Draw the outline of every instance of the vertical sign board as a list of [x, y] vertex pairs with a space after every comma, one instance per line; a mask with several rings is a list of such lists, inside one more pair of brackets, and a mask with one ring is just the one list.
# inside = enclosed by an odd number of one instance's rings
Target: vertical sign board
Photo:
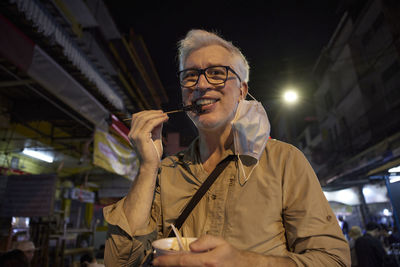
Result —
[[3, 182], [7, 179], [5, 190], [0, 196], [0, 217], [29, 217], [48, 216], [52, 214], [56, 187], [56, 175], [15, 175], [13, 176], [1, 176], [0, 178]]

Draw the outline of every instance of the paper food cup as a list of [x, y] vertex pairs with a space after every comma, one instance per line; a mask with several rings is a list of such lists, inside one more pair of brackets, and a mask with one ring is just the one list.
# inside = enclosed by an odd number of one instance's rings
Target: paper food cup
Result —
[[152, 243], [154, 249], [155, 257], [161, 256], [162, 255], [166, 255], [182, 253], [190, 253], [190, 251], [189, 244], [198, 239], [196, 238], [184, 237], [182, 238], [183, 246], [185, 249], [184, 251], [180, 251], [178, 243], [176, 237], [172, 237], [170, 238], [165, 238], [157, 240], [153, 242]]

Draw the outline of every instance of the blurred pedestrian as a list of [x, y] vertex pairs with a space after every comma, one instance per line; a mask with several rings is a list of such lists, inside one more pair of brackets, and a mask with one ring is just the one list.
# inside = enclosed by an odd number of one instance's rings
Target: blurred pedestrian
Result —
[[339, 224], [340, 226], [344, 235], [348, 240], [349, 238], [348, 234], [349, 228], [347, 221], [342, 217], [344, 216], [340, 215], [338, 216]]
[[394, 225], [392, 233], [389, 235], [388, 240], [389, 244], [391, 245], [395, 243], [400, 243], [400, 232], [398, 230], [396, 225]]
[[29, 267], [30, 265], [28, 258], [26, 257], [24, 252], [18, 249], [14, 249], [0, 256], [0, 266], [3, 267]]
[[351, 252], [351, 265], [352, 267], [356, 267], [359, 266], [356, 252], [355, 247], [355, 243], [358, 238], [362, 236], [362, 231], [360, 227], [358, 226], [352, 226], [349, 231], [348, 233], [349, 239], [350, 237], [349, 244]]
[[25, 255], [30, 263], [32, 260], [34, 256], [34, 253], [36, 249], [34, 244], [33, 242], [28, 240], [23, 240], [25, 241], [19, 241], [15, 243], [14, 242], [13, 248], [16, 249], [21, 250]]
[[88, 253], [83, 255], [82, 255], [80, 259], [80, 267], [104, 267], [104, 265], [102, 264], [97, 263], [97, 261], [93, 254], [92, 253]]
[[380, 229], [379, 224], [373, 222], [369, 222], [366, 226], [366, 232], [363, 236], [358, 238], [355, 243], [355, 248], [358, 262], [358, 266], [367, 267], [379, 267], [383, 266], [384, 261], [386, 254], [383, 246], [381, 242], [378, 238], [379, 238]]
[[389, 235], [390, 229], [388, 225], [380, 223], [380, 229], [379, 238], [384, 247], [386, 251], [390, 248], [389, 239]]
[[96, 259], [104, 259], [104, 255], [105, 245], [103, 244], [101, 245], [100, 245], [99, 249], [96, 254]]

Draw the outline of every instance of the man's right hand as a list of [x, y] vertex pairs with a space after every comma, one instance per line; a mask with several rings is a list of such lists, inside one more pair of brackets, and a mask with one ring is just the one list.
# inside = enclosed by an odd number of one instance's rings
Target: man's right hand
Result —
[[148, 110], [133, 114], [131, 122], [131, 128], [128, 136], [140, 160], [141, 168], [158, 168], [159, 162], [163, 152], [162, 143], [162, 127], [163, 123], [169, 119], [167, 115], [163, 111], [159, 110]]
[[168, 116], [160, 110], [150, 110], [132, 114], [131, 128], [128, 136], [140, 160], [140, 164], [138, 176], [134, 180], [130, 190], [123, 203], [123, 209], [129, 225], [131, 235], [135, 234], [137, 229], [141, 229], [147, 226], [149, 222], [151, 207], [153, 200], [156, 179], [161, 157], [163, 152], [162, 144], [161, 140], [162, 136], [162, 124], [168, 120]]

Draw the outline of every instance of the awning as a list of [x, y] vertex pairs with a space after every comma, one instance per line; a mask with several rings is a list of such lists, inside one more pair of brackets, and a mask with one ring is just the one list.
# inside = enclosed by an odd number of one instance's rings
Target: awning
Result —
[[0, 35], [8, 38], [0, 38], [0, 54], [23, 71], [27, 73], [45, 89], [59, 99], [65, 103], [88, 120], [98, 127], [104, 129], [108, 127], [107, 121], [109, 117], [109, 111], [94, 97], [67, 72], [44, 51], [9, 21], [0, 15]]
[[20, 11], [25, 14], [26, 18], [32, 22], [34, 26], [38, 28], [38, 31], [50, 39], [52, 39], [63, 48], [63, 53], [72, 63], [76, 67], [87, 77], [89, 81], [93, 82], [99, 90], [100, 93], [104, 95], [117, 109], [124, 110], [124, 105], [122, 100], [116, 92], [116, 89], [111, 87], [103, 78], [98, 71], [86, 57], [84, 53], [79, 48], [71, 38], [65, 31], [45, 9], [41, 6], [40, 2], [33, 0], [8, 0], [12, 3], [15, 3]]

